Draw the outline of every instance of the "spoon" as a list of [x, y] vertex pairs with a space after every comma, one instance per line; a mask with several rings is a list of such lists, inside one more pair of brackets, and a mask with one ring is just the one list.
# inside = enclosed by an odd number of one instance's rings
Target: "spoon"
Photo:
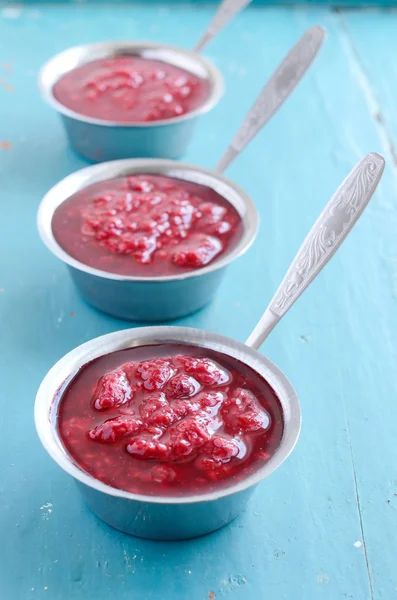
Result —
[[275, 326], [328, 262], [348, 235], [364, 210], [376, 189], [382, 175], [385, 164], [384, 158], [376, 153], [368, 153], [352, 170], [334, 194], [314, 224], [295, 257], [281, 284], [265, 312], [245, 343], [252, 348], [257, 350]]
[[229, 146], [216, 166], [217, 172], [223, 172], [277, 111], [290, 95], [309, 68], [320, 49], [326, 37], [326, 31], [319, 26], [313, 26], [303, 35], [290, 51], [267, 82], [251, 108]]
[[252, 1], [250, 0], [223, 0], [208, 27], [193, 50], [199, 52], [224, 28], [226, 24], [246, 6]]

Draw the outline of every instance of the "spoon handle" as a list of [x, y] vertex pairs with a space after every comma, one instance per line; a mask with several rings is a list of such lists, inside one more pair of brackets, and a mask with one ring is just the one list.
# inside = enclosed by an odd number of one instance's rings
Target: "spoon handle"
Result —
[[223, 172], [235, 158], [255, 136], [264, 125], [275, 113], [292, 92], [306, 72], [316, 56], [326, 36], [326, 31], [319, 26], [313, 26], [304, 34], [290, 51], [266, 84], [246, 117], [237, 133], [216, 167], [216, 171]]
[[220, 5], [215, 15], [194, 49], [196, 52], [200, 52], [218, 33], [230, 20], [248, 4], [252, 1], [250, 0], [223, 0]]
[[298, 252], [285, 277], [265, 312], [246, 342], [248, 346], [257, 350], [277, 323], [286, 313], [331, 258], [348, 235], [369, 202], [381, 178], [385, 164], [384, 158], [377, 153], [370, 153], [356, 165], [337, 190], [328, 203], [313, 226]]

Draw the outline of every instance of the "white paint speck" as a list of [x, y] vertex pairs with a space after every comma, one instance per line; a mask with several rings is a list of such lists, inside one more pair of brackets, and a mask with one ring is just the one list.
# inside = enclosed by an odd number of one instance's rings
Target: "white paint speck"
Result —
[[354, 542], [354, 544], [353, 544], [356, 548], [360, 548], [362, 546], [362, 542], [358, 540], [359, 541]]
[[32, 586], [31, 591], [34, 591], [36, 589], [33, 587]]
[[329, 582], [329, 576], [326, 574], [318, 574], [316, 580], [317, 578], [317, 582], [321, 584], [328, 584]]
[[40, 510], [44, 511], [43, 514], [43, 520], [49, 520], [50, 514], [52, 513], [52, 509], [51, 507], [53, 506], [52, 503], [48, 503], [43, 505], [40, 507]]
[[20, 16], [22, 12], [22, 7], [21, 7], [17, 5], [13, 6], [9, 6], [5, 7], [1, 10], [1, 17], [7, 19], [18, 19]]
[[58, 323], [61, 323], [62, 321], [62, 317], [58, 317], [57, 320]]
[[44, 586], [44, 590], [48, 590], [48, 586]]

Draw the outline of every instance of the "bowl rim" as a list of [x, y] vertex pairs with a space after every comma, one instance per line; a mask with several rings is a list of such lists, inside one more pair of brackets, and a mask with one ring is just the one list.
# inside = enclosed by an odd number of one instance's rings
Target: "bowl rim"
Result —
[[[223, 76], [214, 64], [194, 51], [186, 50], [175, 46], [149, 41], [129, 41], [115, 41], [97, 42], [72, 46], [58, 53], [44, 63], [38, 74], [37, 83], [42, 98], [59, 113], [75, 120], [99, 126], [125, 128], [148, 128], [158, 126], [165, 127], [194, 118], [211, 110], [220, 100], [224, 92]], [[110, 55], [115, 51], [130, 51], [139, 49], [144, 50], [175, 52], [196, 61], [206, 73], [205, 79], [211, 83], [209, 97], [197, 108], [180, 116], [148, 122], [123, 122], [89, 117], [70, 109], [57, 100], [53, 93], [54, 86], [61, 76], [79, 66], [96, 59], [90, 58], [89, 54], [99, 52], [103, 49], [104, 56]], [[64, 70], [47, 85], [46, 80], [49, 71], [56, 68], [57, 63], [74, 54], [82, 53], [87, 52], [86, 60], [80, 60], [78, 64], [69, 69]]]
[[[241, 187], [217, 172], [193, 165], [167, 159], [146, 159], [124, 159], [96, 164], [76, 171], [60, 181], [48, 191], [40, 203], [37, 214], [37, 226], [41, 239], [50, 251], [68, 265], [81, 271], [102, 278], [119, 281], [152, 282], [160, 282], [184, 280], [210, 273], [222, 268], [246, 252], [255, 240], [259, 226], [259, 216], [254, 204], [248, 195]], [[243, 230], [241, 237], [233, 248], [203, 268], [176, 274], [160, 276], [142, 276], [122, 275], [91, 267], [76, 259], [67, 253], [55, 239], [52, 230], [52, 219], [56, 208], [73, 194], [97, 182], [141, 172], [151, 174], [158, 174], [183, 179], [211, 187], [233, 205], [241, 217]], [[233, 202], [233, 198], [245, 208], [244, 214]], [[227, 191], [230, 197], [224, 197]]]
[[[283, 372], [265, 356], [240, 342], [215, 333], [193, 328], [173, 326], [153, 326], [121, 330], [95, 338], [77, 347], [60, 359], [49, 371], [44, 378], [37, 392], [34, 409], [35, 424], [40, 441], [50, 456], [63, 470], [88, 487], [114, 497], [148, 503], [165, 504], [189, 504], [212, 501], [241, 492], [255, 485], [267, 477], [283, 463], [296, 445], [301, 430], [301, 412], [298, 397], [290, 382]], [[62, 443], [56, 429], [56, 411], [60, 398], [60, 390], [75, 374], [78, 369], [94, 358], [125, 348], [147, 345], [156, 343], [185, 343], [207, 348], [227, 354], [247, 364], [267, 380], [276, 393], [282, 406], [284, 421], [284, 429], [281, 443], [267, 463], [247, 477], [236, 483], [220, 490], [185, 497], [175, 496], [148, 496], [125, 491], [105, 484], [84, 471], [73, 462]]]

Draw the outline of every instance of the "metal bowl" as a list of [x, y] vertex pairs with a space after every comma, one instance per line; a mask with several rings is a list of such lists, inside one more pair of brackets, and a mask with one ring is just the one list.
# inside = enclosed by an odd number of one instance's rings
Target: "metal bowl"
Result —
[[[41, 94], [45, 101], [60, 113], [71, 145], [80, 154], [90, 161], [97, 162], [124, 158], [139, 157], [178, 158], [184, 153], [190, 141], [198, 117], [207, 112], [217, 104], [223, 93], [223, 79], [217, 68], [197, 53], [166, 45], [148, 42], [106, 42], [73, 47], [56, 55], [43, 66], [39, 74], [38, 83]], [[64, 106], [53, 96], [53, 87], [57, 80], [66, 73], [81, 65], [94, 60], [128, 54], [162, 61], [181, 68], [208, 81], [210, 90], [207, 100], [198, 108], [179, 117], [149, 122], [128, 124], [101, 119], [91, 118], [78, 113]]]
[[[181, 327], [147, 327], [120, 331], [99, 337], [74, 349], [55, 364], [45, 377], [38, 391], [35, 404], [35, 420], [37, 431], [43, 445], [55, 462], [74, 478], [87, 505], [98, 517], [113, 527], [129, 534], [150, 539], [169, 540], [185, 539], [209, 533], [225, 525], [237, 516], [245, 506], [256, 485], [277, 469], [293, 450], [300, 433], [301, 416], [298, 398], [287, 377], [270, 361], [258, 352], [239, 342], [223, 336], [201, 330]], [[231, 356], [246, 364], [267, 380], [276, 393], [282, 406], [284, 421], [284, 431], [280, 445], [270, 460], [253, 474], [238, 482], [218, 491], [183, 498], [147, 496], [126, 492], [104, 484], [81, 469], [67, 453], [60, 439], [57, 429], [57, 419], [60, 387], [72, 377], [80, 367], [99, 356], [125, 348], [162, 343], [184, 343], [214, 350]]]
[[[195, 166], [167, 160], [145, 159], [131, 159], [105, 163], [85, 168], [70, 175], [53, 187], [42, 200], [38, 213], [37, 222], [40, 235], [47, 247], [68, 266], [72, 277], [81, 294], [87, 302], [104, 312], [123, 319], [148, 322], [156, 322], [169, 320], [181, 317], [197, 310], [211, 301], [219, 285], [226, 266], [249, 248], [257, 234], [259, 219], [256, 209], [249, 197], [239, 186], [217, 173]], [[233, 205], [242, 219], [243, 233], [237, 244], [226, 253], [206, 267], [178, 275], [155, 277], [137, 277], [114, 274], [90, 267], [70, 256], [55, 240], [52, 230], [52, 218], [55, 210], [62, 202], [76, 192], [94, 183], [107, 179], [134, 174], [135, 173], [152, 173], [159, 174], [201, 184], [213, 189]]]

